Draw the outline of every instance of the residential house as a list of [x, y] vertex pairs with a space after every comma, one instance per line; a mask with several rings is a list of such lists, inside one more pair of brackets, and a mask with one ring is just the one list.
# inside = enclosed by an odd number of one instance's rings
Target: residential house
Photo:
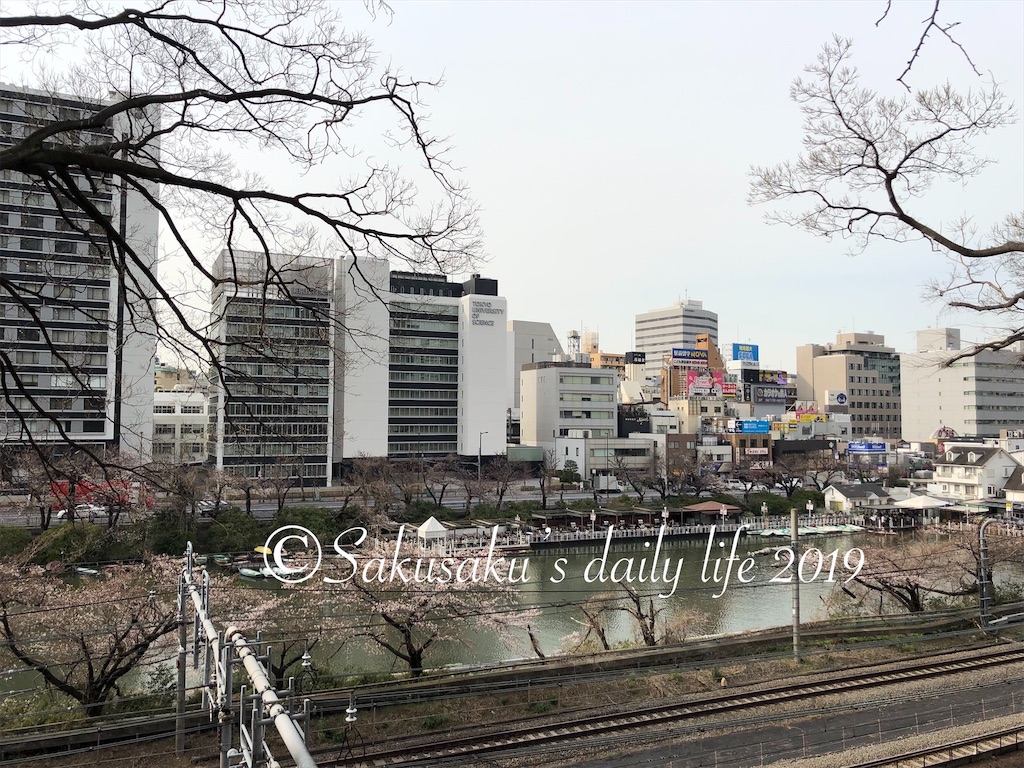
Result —
[[866, 508], [887, 506], [892, 503], [892, 498], [888, 490], [878, 484], [868, 483], [859, 484], [838, 484], [827, 487], [824, 492], [825, 508], [831, 512], [850, 513], [865, 512]]
[[1000, 448], [973, 444], [946, 443], [944, 452], [936, 456], [933, 479], [927, 486], [929, 494], [965, 501], [999, 497], [1014, 471], [1020, 466], [1009, 453]]

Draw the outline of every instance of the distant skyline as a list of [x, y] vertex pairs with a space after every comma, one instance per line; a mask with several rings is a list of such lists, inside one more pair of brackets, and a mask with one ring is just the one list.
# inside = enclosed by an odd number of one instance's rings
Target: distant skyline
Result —
[[[435, 132], [451, 136], [452, 156], [481, 206], [488, 262], [480, 270], [498, 280], [512, 319], [549, 322], [564, 343], [569, 329], [599, 331], [602, 349], [617, 353], [632, 349], [634, 316], [690, 297], [719, 315], [720, 347], [739, 342], [759, 344], [764, 367], [794, 369], [797, 345], [833, 342], [838, 331], [874, 331], [899, 351], [912, 351], [916, 330], [943, 325], [963, 327], [965, 338], [984, 338], [977, 319], [954, 315], [922, 300], [924, 281], [945, 274], [945, 261], [923, 244], [876, 244], [861, 256], [847, 256], [845, 245], [763, 222], [764, 209], [746, 205], [748, 168], [794, 158], [801, 148], [800, 113], [788, 96], [789, 85], [834, 34], [852, 38], [864, 84], [893, 97], [907, 93], [897, 81], [932, 10], [930, 2], [897, 2], [877, 28], [885, 1], [856, 3], [688, 2], [666, 3], [396, 2], [394, 19], [365, 26], [386, 59], [419, 77], [444, 76], [444, 88], [427, 95]], [[961, 21], [955, 32], [982, 73], [991, 72], [1018, 107], [1024, 104], [1023, 2], [950, 2], [940, 6], [945, 22]], [[922, 214], [946, 222], [966, 211], [984, 230], [1010, 212], [1024, 210], [1024, 134], [1020, 122], [992, 137], [985, 149], [1000, 161], [962, 191], [937, 189], [920, 202]], [[933, 33], [907, 82], [922, 89], [948, 80], [960, 88], [980, 85], [960, 51]]]
[[[893, 98], [908, 94], [898, 80], [933, 8], [930, 1], [897, 0], [878, 26], [887, 2], [513, 2], [395, 1], [392, 14], [368, 15], [362, 3], [346, 0], [348, 25], [373, 39], [380, 64], [420, 80], [443, 79], [441, 89], [423, 88], [431, 132], [448, 140], [448, 157], [480, 206], [487, 260], [475, 270], [497, 280], [511, 319], [551, 323], [564, 347], [569, 330], [598, 331], [603, 351], [633, 350], [634, 316], [692, 298], [719, 315], [719, 346], [726, 351], [734, 341], [759, 345], [763, 367], [794, 370], [797, 345], [833, 342], [837, 332], [874, 331], [899, 351], [912, 351], [915, 332], [928, 327], [959, 326], [966, 341], [985, 339], [987, 318], [953, 314], [923, 299], [925, 280], [944, 277], [947, 263], [924, 243], [875, 243], [863, 255], [847, 256], [847, 245], [762, 221], [767, 210], [746, 204], [749, 168], [795, 158], [801, 148], [801, 116], [788, 88], [834, 34], [852, 38], [863, 84]], [[1024, 210], [1024, 129], [1020, 122], [989, 137], [979, 151], [999, 161], [965, 187], [936, 187], [916, 202], [913, 212], [931, 223], [946, 224], [966, 214], [982, 233], [1011, 212]], [[996, 79], [1019, 111], [1024, 105], [1024, 2], [943, 1], [940, 11], [981, 72]], [[258, 170], [280, 188], [328, 187], [360, 168], [360, 157], [334, 159], [304, 177], [268, 150], [236, 156], [240, 170]], [[948, 81], [960, 89], [983, 86], [958, 48], [932, 33], [907, 81], [921, 90]], [[352, 129], [350, 146], [369, 155], [380, 153], [378, 120], [370, 114]], [[17, 60], [5, 62], [3, 80], [38, 86], [39, 76]], [[172, 253], [161, 266], [161, 279], [196, 287], [194, 277], [176, 272]], [[194, 311], [202, 311], [209, 287], [199, 285]], [[40, 54], [35, 67], [53, 67], [55, 62]], [[211, 262], [222, 244], [209, 242]]]

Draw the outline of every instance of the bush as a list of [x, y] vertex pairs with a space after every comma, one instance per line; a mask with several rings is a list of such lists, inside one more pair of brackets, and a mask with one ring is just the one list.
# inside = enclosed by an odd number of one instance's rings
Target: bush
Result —
[[115, 538], [105, 527], [91, 524], [74, 523], [60, 525], [43, 532], [32, 543], [31, 562], [42, 565], [55, 561], [82, 562], [99, 562], [131, 556], [124, 552]]
[[141, 535], [142, 547], [151, 553], [178, 556], [184, 553], [188, 541], [196, 539], [196, 532], [179, 513], [168, 511], [161, 511], [137, 524]]
[[304, 506], [288, 506], [274, 516], [271, 530], [287, 525], [299, 525], [309, 530], [322, 542], [333, 542], [335, 538], [343, 529], [339, 527], [338, 521], [331, 510], [318, 507]]
[[28, 529], [12, 527], [0, 527], [0, 557], [9, 557], [20, 554], [26, 550], [33, 539], [33, 535]]
[[198, 532], [198, 540], [197, 544], [201, 551], [212, 552], [252, 552], [255, 547], [264, 543], [270, 531], [256, 520], [235, 509], [230, 509], [220, 513], [207, 525], [202, 526]]

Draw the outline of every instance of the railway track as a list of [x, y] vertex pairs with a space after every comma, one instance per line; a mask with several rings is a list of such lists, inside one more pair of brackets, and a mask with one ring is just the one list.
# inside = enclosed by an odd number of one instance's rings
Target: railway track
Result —
[[1024, 747], [1024, 727], [1011, 727], [988, 733], [981, 736], [955, 740], [936, 746], [907, 751], [899, 755], [848, 764], [847, 768], [922, 768], [926, 766], [945, 766], [975, 762], [977, 757], [988, 755], [994, 755]]
[[[689, 702], [664, 704], [641, 708], [617, 715], [605, 713], [588, 715], [552, 725], [510, 725], [499, 733], [481, 734], [467, 731], [441, 742], [396, 747], [355, 756], [350, 754], [332, 760], [326, 756], [332, 752], [337, 754], [337, 748], [317, 751], [318, 765], [323, 766], [361, 766], [365, 768], [388, 766], [438, 765], [468, 757], [501, 752], [505, 757], [520, 749], [535, 750], [539, 747], [595, 737], [605, 737], [640, 728], [669, 724], [676, 726], [685, 721], [737, 712], [771, 704], [776, 705], [816, 697], [923, 680], [1011, 663], [1024, 661], [1024, 648], [1004, 648], [973, 653], [965, 658], [918, 661], [897, 665], [877, 665], [887, 668], [872, 672], [863, 668], [824, 675], [815, 681], [786, 683], [745, 692], [739, 689]], [[908, 768], [910, 764], [905, 762], [899, 768]]]

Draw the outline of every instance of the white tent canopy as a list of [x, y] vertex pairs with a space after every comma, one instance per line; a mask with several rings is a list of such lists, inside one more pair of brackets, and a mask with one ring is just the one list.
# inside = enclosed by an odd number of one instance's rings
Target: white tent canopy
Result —
[[931, 509], [949, 506], [952, 502], [925, 495], [917, 495], [897, 502], [892, 506], [905, 509]]
[[432, 516], [417, 528], [417, 538], [422, 541], [429, 542], [448, 537], [449, 533], [449, 529], [442, 523]]

